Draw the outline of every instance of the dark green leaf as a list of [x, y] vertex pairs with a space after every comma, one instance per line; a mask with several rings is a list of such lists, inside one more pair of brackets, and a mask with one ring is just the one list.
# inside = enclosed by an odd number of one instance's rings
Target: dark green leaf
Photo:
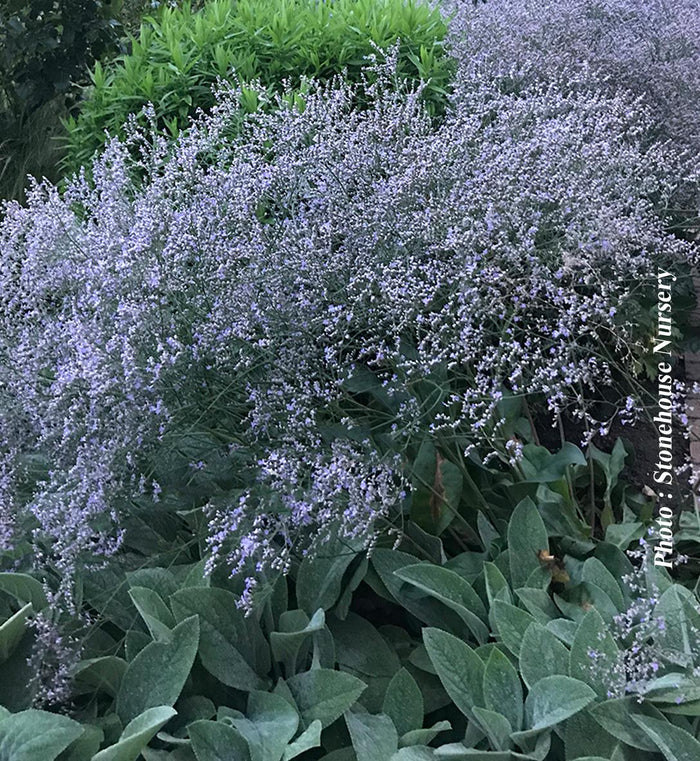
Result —
[[335, 642], [337, 659], [341, 666], [351, 669], [363, 675], [375, 677], [392, 677], [400, 667], [400, 661], [394, 650], [388, 645], [384, 639], [369, 621], [359, 615], [350, 613], [343, 622], [334, 617], [329, 618], [328, 625]]
[[28, 602], [21, 608], [0, 625], [0, 663], [6, 660], [18, 645], [24, 636], [26, 631], [26, 623], [29, 616], [33, 613], [34, 609], [32, 603]]
[[40, 611], [48, 604], [42, 584], [34, 578], [26, 574], [9, 572], [2, 572], [0, 575], [0, 590], [6, 592], [14, 597], [23, 604], [31, 603], [36, 611]]
[[474, 650], [465, 643], [447, 632], [433, 628], [425, 628], [423, 632], [424, 643], [432, 663], [445, 689], [459, 710], [469, 718], [473, 717], [471, 710], [475, 704], [483, 706], [483, 677], [485, 669], [484, 663]]
[[300, 711], [303, 725], [306, 729], [314, 720], [319, 720], [324, 728], [328, 726], [352, 706], [366, 688], [366, 684], [359, 679], [347, 673], [325, 669], [313, 669], [313, 670], [298, 674], [287, 680], [287, 684]]
[[413, 677], [405, 668], [401, 668], [394, 675], [390, 682], [385, 695], [383, 705], [383, 712], [391, 718], [399, 735], [403, 735], [410, 731], [421, 729], [423, 724], [424, 706], [421, 691]]
[[102, 657], [85, 660], [79, 663], [75, 673], [76, 685], [85, 685], [95, 691], [102, 690], [112, 697], [116, 697], [123, 677], [128, 665], [126, 661], [116, 656], [102, 656]]

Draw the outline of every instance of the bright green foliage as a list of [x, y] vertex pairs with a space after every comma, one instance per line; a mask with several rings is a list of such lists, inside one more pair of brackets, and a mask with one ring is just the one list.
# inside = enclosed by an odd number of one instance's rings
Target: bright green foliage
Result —
[[[398, 77], [411, 80], [430, 79], [424, 96], [433, 114], [443, 109], [445, 89], [452, 67], [441, 46], [447, 28], [438, 10], [432, 10], [420, 0], [238, 0], [214, 0], [195, 13], [188, 2], [177, 8], [164, 7], [157, 16], [146, 18], [129, 54], [121, 56], [114, 65], [103, 68], [98, 62], [92, 73], [92, 86], [77, 118], [68, 120], [69, 148], [66, 166], [71, 169], [88, 164], [93, 153], [105, 142], [104, 130], [118, 135], [129, 114], [137, 114], [149, 101], [153, 104], [158, 127], [174, 135], [187, 126], [188, 120], [200, 108], [208, 111], [216, 102], [212, 88], [220, 78], [246, 83], [258, 78], [269, 88], [288, 87], [303, 92], [302, 77], [327, 79], [346, 70], [350, 81], [359, 81], [368, 56], [376, 53], [375, 45], [385, 51], [400, 39]], [[252, 111], [260, 106], [252, 92], [245, 106]]]

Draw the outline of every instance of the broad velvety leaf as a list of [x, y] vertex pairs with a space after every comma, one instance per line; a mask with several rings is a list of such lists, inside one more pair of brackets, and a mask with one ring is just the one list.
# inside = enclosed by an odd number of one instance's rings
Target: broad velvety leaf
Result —
[[586, 465], [586, 459], [583, 453], [577, 446], [570, 442], [565, 442], [559, 451], [555, 453], [551, 453], [544, 447], [533, 444], [526, 444], [523, 448], [523, 458], [520, 465], [524, 473], [526, 482], [543, 483], [551, 483], [563, 478], [566, 472], [566, 467], [570, 465]]
[[395, 673], [386, 690], [383, 706], [383, 712], [391, 718], [400, 736], [412, 730], [421, 729], [423, 724], [424, 706], [422, 694], [415, 680], [405, 668], [402, 668]]
[[544, 677], [558, 674], [569, 675], [569, 652], [564, 644], [551, 632], [537, 623], [532, 623], [527, 629], [523, 637], [519, 659], [520, 671], [524, 682], [530, 688], [538, 681]]
[[284, 663], [286, 675], [292, 675], [295, 671], [296, 662], [301, 648], [312, 633], [323, 630], [325, 626], [325, 615], [323, 609], [318, 609], [310, 620], [305, 612], [301, 610], [287, 611], [281, 614], [279, 624], [280, 631], [270, 632], [270, 643], [273, 657], [276, 661]]
[[35, 610], [40, 611], [48, 604], [42, 584], [36, 579], [26, 574], [10, 572], [2, 572], [0, 575], [0, 590], [5, 592], [11, 595], [24, 604], [31, 602]]
[[491, 611], [497, 632], [504, 644], [515, 656], [519, 656], [522, 640], [527, 629], [535, 620], [530, 614], [523, 610], [500, 600], [495, 600], [492, 607]]
[[343, 577], [357, 553], [351, 546], [347, 546], [338, 541], [326, 547], [323, 556], [312, 559], [306, 558], [301, 563], [297, 576], [296, 595], [299, 606], [311, 617], [320, 607], [326, 611], [330, 610], [336, 602], [341, 594]]
[[578, 627], [577, 623], [574, 621], [566, 619], [556, 619], [547, 623], [546, 626], [547, 630], [551, 631], [558, 639], [570, 647], [574, 641]]
[[0, 625], [0, 663], [6, 660], [22, 639], [26, 631], [26, 622], [28, 618], [33, 612], [33, 606], [30, 601], [21, 608]]
[[299, 717], [297, 711], [284, 697], [269, 692], [255, 691], [249, 695], [246, 718], [230, 720], [233, 725], [247, 741], [250, 749], [251, 761], [279, 761], [288, 743], [295, 734], [299, 724]]
[[536, 620], [545, 625], [551, 620], [558, 618], [561, 614], [554, 604], [550, 596], [544, 589], [540, 589], [527, 587], [521, 587], [516, 592], [519, 601]]
[[129, 594], [134, 604], [149, 630], [153, 639], [167, 638], [169, 632], [175, 625], [175, 621], [170, 610], [157, 592], [147, 587], [134, 586], [130, 588]]
[[508, 543], [510, 563], [510, 570], [513, 588], [525, 586], [531, 574], [540, 567], [538, 552], [547, 551], [549, 547], [547, 530], [541, 517], [532, 499], [526, 498], [519, 503], [513, 512], [508, 525]]
[[359, 679], [347, 673], [325, 669], [314, 669], [291, 677], [286, 683], [292, 694], [301, 714], [303, 726], [307, 727], [315, 720], [319, 720], [324, 728], [328, 726], [350, 708], [365, 689], [367, 685]]
[[121, 681], [128, 666], [126, 661], [116, 656], [102, 656], [102, 657], [85, 660], [79, 663], [75, 673], [76, 685], [85, 685], [94, 690], [102, 690], [112, 697], [116, 696], [120, 687]]
[[612, 668], [617, 664], [618, 649], [605, 623], [597, 610], [593, 609], [588, 612], [579, 625], [570, 651], [569, 672], [570, 676], [582, 681], [592, 687], [600, 697], [606, 698], [609, 691], [615, 691], [620, 688], [623, 677]]
[[656, 751], [656, 745], [636, 724], [634, 720], [635, 716], [645, 720], [648, 716], [663, 721], [663, 715], [649, 703], [640, 703], [633, 697], [629, 696], [624, 698], [608, 700], [590, 707], [589, 712], [606, 731], [626, 744], [641, 750]]
[[482, 708], [474, 706], [473, 710], [475, 717], [481, 728], [487, 735], [492, 746], [499, 750], [506, 750], [509, 745], [509, 738], [513, 729], [508, 719], [502, 714], [496, 711]]
[[127, 724], [116, 744], [104, 749], [95, 755], [92, 761], [136, 761], [142, 750], [159, 730], [163, 726], [177, 713], [172, 707], [163, 705], [149, 708]]
[[596, 586], [604, 591], [616, 607], [618, 611], [622, 611], [625, 607], [625, 602], [623, 597], [622, 590], [615, 578], [600, 560], [594, 557], [590, 557], [584, 562], [582, 572], [582, 580]]
[[153, 707], [173, 705], [179, 696], [192, 667], [197, 650], [199, 639], [199, 626], [197, 617], [193, 616], [184, 620], [173, 629], [168, 640], [152, 642], [139, 652], [131, 662], [123, 676], [116, 701], [117, 711], [123, 722], [129, 722], [148, 709]]
[[96, 761], [100, 761], [97, 754], [104, 740], [104, 733], [102, 729], [96, 726], [88, 724], [81, 724], [83, 731], [81, 735], [61, 754], [58, 761]]
[[664, 755], [667, 761], [697, 761], [700, 757], [700, 742], [688, 732], [665, 721], [646, 717], [632, 716], [634, 722], [645, 732]]
[[665, 623], [665, 628], [660, 638], [665, 647], [691, 656], [700, 645], [700, 635], [693, 630], [700, 628], [700, 616], [693, 606], [691, 593], [680, 585], [674, 584], [664, 591], [656, 606], [654, 615], [663, 619]]
[[487, 561], [484, 565], [484, 573], [485, 583], [489, 605], [493, 605], [495, 600], [499, 599], [511, 604], [513, 601], [512, 596], [508, 582], [503, 574], [495, 564]]
[[508, 721], [513, 731], [518, 731], [522, 728], [523, 714], [523, 694], [521, 682], [517, 672], [506, 655], [497, 649], [493, 649], [486, 665], [483, 677], [483, 685], [484, 707], [488, 710], [503, 715]]
[[268, 685], [267, 681], [255, 671], [257, 652], [255, 645], [258, 638], [262, 637], [257, 622], [253, 619], [246, 620], [243, 614], [236, 606], [235, 594], [219, 588], [186, 588], [180, 590], [171, 597], [171, 606], [177, 619], [181, 620], [186, 616], [198, 614], [201, 632], [199, 646], [199, 656], [205, 668], [223, 684], [243, 690], [265, 689]]
[[314, 720], [292, 743], [288, 745], [283, 754], [282, 761], [289, 761], [308, 750], [320, 746], [321, 740], [322, 723], [318, 720]]
[[471, 647], [454, 636], [436, 628], [425, 628], [423, 632], [424, 643], [432, 663], [445, 689], [455, 704], [468, 718], [472, 717], [471, 709], [475, 705], [483, 705], [483, 678], [485, 667], [482, 660]]
[[390, 758], [398, 749], [398, 735], [393, 723], [389, 717], [384, 714], [372, 715], [373, 714], [345, 712], [345, 719], [357, 757], [357, 761], [383, 761]]
[[39, 710], [29, 709], [0, 719], [0, 761], [52, 761], [83, 733], [83, 729], [79, 724], [68, 717]]
[[595, 698], [595, 692], [586, 684], [579, 680], [559, 675], [554, 675], [543, 678], [533, 685], [526, 699], [525, 706], [528, 727], [532, 730], [538, 730], [553, 726], [570, 717], [590, 704]]
[[[618, 745], [616, 738], [603, 729], [590, 713], [590, 709], [595, 706], [595, 703], [567, 719], [563, 727], [563, 738], [566, 750], [566, 758], [576, 759], [580, 756], [586, 756], [609, 755], [611, 749]], [[556, 732], [562, 732], [559, 728]]]
[[390, 757], [389, 761], [433, 761], [435, 752], [433, 749], [426, 746], [414, 746], [410, 747], [404, 747], [400, 749]]
[[453, 610], [460, 616], [480, 644], [488, 640], [488, 629], [483, 622], [486, 618], [486, 611], [483, 603], [470, 584], [458, 574], [446, 568], [429, 563], [421, 563], [401, 568], [394, 572], [399, 578], [438, 600]]
[[349, 613], [345, 620], [340, 620], [333, 616], [329, 617], [328, 626], [335, 642], [337, 659], [341, 666], [350, 669], [362, 675], [370, 677], [392, 677], [400, 667], [400, 661], [394, 650], [387, 643], [371, 623], [364, 618], [354, 613]]
[[237, 730], [225, 723], [206, 720], [200, 720], [189, 725], [188, 730], [194, 752], [198, 761], [251, 761], [247, 743]]
[[401, 736], [399, 742], [400, 747], [405, 747], [415, 745], [423, 745], [431, 743], [439, 733], [452, 730], [452, 726], [449, 721], [443, 720], [436, 723], [429, 728], [413, 730]]

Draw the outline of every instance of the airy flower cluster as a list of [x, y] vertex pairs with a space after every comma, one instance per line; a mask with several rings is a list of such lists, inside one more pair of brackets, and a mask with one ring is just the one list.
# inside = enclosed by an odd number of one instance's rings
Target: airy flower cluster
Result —
[[[391, 59], [378, 65], [370, 109], [356, 111], [357, 88], [341, 82], [313, 88], [302, 111], [285, 106], [249, 116], [237, 130], [239, 91], [222, 88], [218, 107], [172, 145], [132, 128], [126, 144], [114, 140], [94, 165], [94, 184], [77, 177], [62, 195], [48, 184], [35, 187], [25, 208], [9, 204], [0, 228], [0, 378], [3, 515], [1, 537], [9, 542], [12, 521], [24, 510], [66, 580], [80, 552], [109, 552], [117, 546], [120, 515], [138, 501], [178, 499], [184, 508], [203, 507], [211, 520], [210, 549], [237, 568], [287, 567], [290, 559], [330, 532], [372, 544], [381, 520], [400, 507], [404, 478], [400, 457], [419, 430], [503, 454], [495, 410], [504, 390], [542, 396], [553, 413], [569, 407], [586, 416], [589, 391], [613, 381], [613, 363], [625, 367], [636, 335], [638, 295], [652, 286], [656, 265], [691, 261], [692, 247], [667, 232], [664, 214], [697, 170], [677, 149], [653, 141], [655, 118], [634, 94], [586, 91], [538, 81], [512, 95], [466, 61], [458, 79], [453, 112], [435, 129], [417, 93], [393, 89]], [[42, 453], [49, 465], [28, 500], [17, 500], [18, 458], [29, 450]]]
[[[660, 605], [661, 591], [656, 571], [654, 567], [651, 540], [655, 532], [651, 528], [647, 535], [651, 541], [641, 538], [638, 547], [628, 550], [627, 554], [633, 564], [633, 569], [621, 578], [630, 599], [628, 608], [613, 618], [610, 631], [617, 648], [616, 656], [594, 649], [589, 652], [592, 673], [598, 676], [606, 675], [606, 681], [611, 686], [607, 697], [612, 698], [634, 695], [640, 703], [660, 676], [672, 673], [697, 675], [698, 671], [692, 656], [677, 649], [677, 644], [673, 638], [670, 645], [668, 640], [669, 624]], [[690, 621], [686, 621], [684, 628], [687, 639], [686, 647], [690, 653], [696, 653], [700, 638], [700, 630]], [[672, 611], [677, 618], [681, 609]], [[683, 562], [683, 558], [679, 555], [677, 562]]]
[[457, 55], [470, 66], [462, 68], [461, 77], [469, 80], [477, 70], [479, 76], [491, 76], [511, 92], [525, 89], [534, 82], [559, 82], [564, 88], [613, 91], [621, 88], [643, 96], [646, 104], [653, 110], [659, 137], [669, 138], [696, 151], [700, 148], [700, 114], [697, 107], [700, 95], [700, 0], [647, 0], [641, 3], [636, 0], [524, 0], [514, 3], [507, 0], [496, 0], [475, 4], [467, 0], [442, 0], [454, 15], [451, 30], [451, 39]]
[[29, 660], [33, 677], [32, 683], [29, 687], [33, 695], [33, 704], [40, 707], [67, 704], [70, 699], [71, 692], [70, 688], [74, 672], [80, 660], [81, 646], [78, 638], [65, 632], [63, 628], [50, 615], [41, 610], [29, 622], [35, 638], [33, 650]]

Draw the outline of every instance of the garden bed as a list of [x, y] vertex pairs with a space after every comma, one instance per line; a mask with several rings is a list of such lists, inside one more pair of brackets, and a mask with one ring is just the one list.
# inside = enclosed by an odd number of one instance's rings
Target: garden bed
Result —
[[[0, 761], [478, 761], [676, 761], [700, 756], [700, 524], [679, 468], [688, 458], [682, 427], [690, 363], [676, 359], [687, 343], [699, 178], [700, 121], [691, 106], [700, 94], [700, 10], [696, 0], [665, 2], [519, 0], [427, 6], [390, 0], [212, 2], [158, 10], [122, 58], [93, 68], [93, 85], [70, 124], [73, 177], [33, 184], [24, 204], [6, 203], [0, 221]], [[675, 397], [653, 350], [659, 339], [659, 269], [674, 279], [662, 296], [673, 300]], [[663, 390], [675, 433], [672, 448], [652, 423]], [[668, 487], [653, 480], [662, 444], [670, 451]]]

